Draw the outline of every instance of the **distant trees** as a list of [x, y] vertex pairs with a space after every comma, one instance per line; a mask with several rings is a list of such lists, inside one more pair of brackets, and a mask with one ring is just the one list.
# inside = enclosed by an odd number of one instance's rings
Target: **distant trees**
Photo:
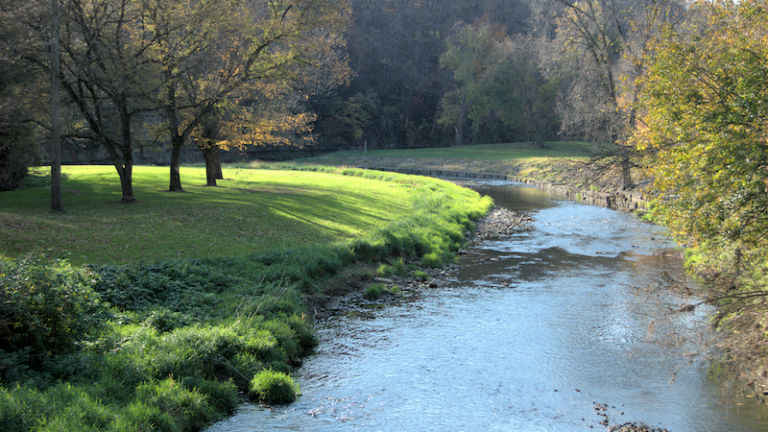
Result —
[[331, 146], [362, 145], [362, 141], [367, 141], [370, 147], [414, 147], [449, 143], [455, 138], [454, 126], [438, 124], [444, 94], [452, 89], [452, 73], [439, 65], [439, 57], [446, 49], [446, 41], [455, 31], [457, 22], [472, 24], [480, 20], [491, 22], [511, 35], [526, 33], [528, 10], [525, 0], [498, 1], [494, 0], [418, 0], [352, 0], [352, 21], [347, 33], [348, 49], [353, 78], [350, 86], [312, 100], [312, 108], [318, 115], [316, 131], [322, 143]]
[[682, 2], [675, 0], [554, 0], [538, 4], [539, 14], [550, 15], [539, 22], [539, 35], [545, 39], [543, 59], [548, 78], [560, 86], [559, 100], [556, 106], [562, 125], [562, 132], [567, 135], [588, 139], [596, 144], [596, 154], [617, 158], [621, 166], [623, 188], [632, 187], [630, 172], [633, 148], [626, 142], [636, 124], [637, 77], [643, 73], [651, 39], [663, 26], [679, 19]]
[[464, 145], [465, 120], [470, 120], [473, 135], [498, 142], [506, 140], [520, 140], [541, 142], [556, 135], [557, 123], [552, 106], [555, 94], [554, 89], [540, 73], [535, 51], [530, 46], [531, 41], [523, 37], [510, 38], [502, 29], [494, 29], [491, 25], [483, 23], [475, 25], [461, 25], [454, 37], [449, 38], [446, 51], [440, 56], [440, 64], [452, 73], [455, 83], [443, 96], [439, 124], [453, 127], [455, 134], [455, 144]]

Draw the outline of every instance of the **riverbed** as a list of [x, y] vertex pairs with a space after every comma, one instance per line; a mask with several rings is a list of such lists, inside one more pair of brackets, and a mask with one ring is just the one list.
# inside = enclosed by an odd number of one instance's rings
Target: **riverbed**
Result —
[[630, 215], [562, 200], [536, 189], [498, 182], [475, 186], [482, 193], [491, 195], [499, 206], [530, 214], [532, 229], [503, 238], [482, 241], [460, 257], [458, 270], [432, 288], [413, 290], [386, 304], [363, 304], [318, 323], [319, 347], [296, 374], [303, 394], [295, 404], [270, 408], [245, 403], [234, 416], [211, 427], [208, 432], [261, 431], [573, 431], [605, 430], [605, 425], [640, 421], [672, 431], [768, 431], [768, 414], [762, 405], [729, 391], [710, 372], [706, 359], [715, 354], [716, 336], [708, 329], [706, 307], [682, 314], [676, 310], [697, 300], [684, 293], [697, 289], [683, 274], [680, 252], [659, 227], [641, 222]]

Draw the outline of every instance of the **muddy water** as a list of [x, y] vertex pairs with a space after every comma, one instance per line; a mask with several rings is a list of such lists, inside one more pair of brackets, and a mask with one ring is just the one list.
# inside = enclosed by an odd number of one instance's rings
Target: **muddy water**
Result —
[[604, 430], [603, 417], [596, 415], [595, 403], [605, 404], [611, 425], [635, 420], [674, 431], [768, 431], [768, 414], [753, 402], [725, 392], [720, 384], [708, 377], [706, 364], [689, 360], [701, 340], [712, 336], [700, 330], [707, 311], [679, 315], [669, 312], [690, 300], [648, 289], [664, 286], [682, 279], [680, 258], [658, 228], [613, 211], [556, 200], [534, 189], [505, 185], [488, 185], [478, 188], [502, 206], [532, 214], [534, 230], [505, 239], [485, 242], [460, 258], [461, 270], [436, 289], [421, 289], [384, 308], [345, 313], [319, 324], [320, 347], [297, 374], [304, 395], [295, 404], [274, 409], [244, 404], [235, 416], [211, 427], [210, 431], [429, 431], [575, 431]]

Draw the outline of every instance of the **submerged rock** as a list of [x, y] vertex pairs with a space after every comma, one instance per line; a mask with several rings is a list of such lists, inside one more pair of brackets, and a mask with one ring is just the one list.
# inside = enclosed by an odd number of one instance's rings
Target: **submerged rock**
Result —
[[626, 423], [621, 425], [611, 426], [608, 430], [612, 432], [669, 432], [669, 430], [665, 428], [657, 428], [641, 423]]

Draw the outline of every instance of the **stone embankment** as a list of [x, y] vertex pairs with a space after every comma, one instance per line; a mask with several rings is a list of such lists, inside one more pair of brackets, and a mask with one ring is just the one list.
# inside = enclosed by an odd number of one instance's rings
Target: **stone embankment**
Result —
[[630, 213], [643, 208], [646, 202], [643, 192], [639, 190], [622, 191], [618, 190], [607, 192], [581, 188], [565, 184], [557, 184], [549, 182], [497, 173], [483, 172], [469, 172], [439, 169], [424, 169], [391, 167], [370, 167], [370, 169], [445, 178], [504, 180], [534, 186], [564, 197], [570, 200]]

